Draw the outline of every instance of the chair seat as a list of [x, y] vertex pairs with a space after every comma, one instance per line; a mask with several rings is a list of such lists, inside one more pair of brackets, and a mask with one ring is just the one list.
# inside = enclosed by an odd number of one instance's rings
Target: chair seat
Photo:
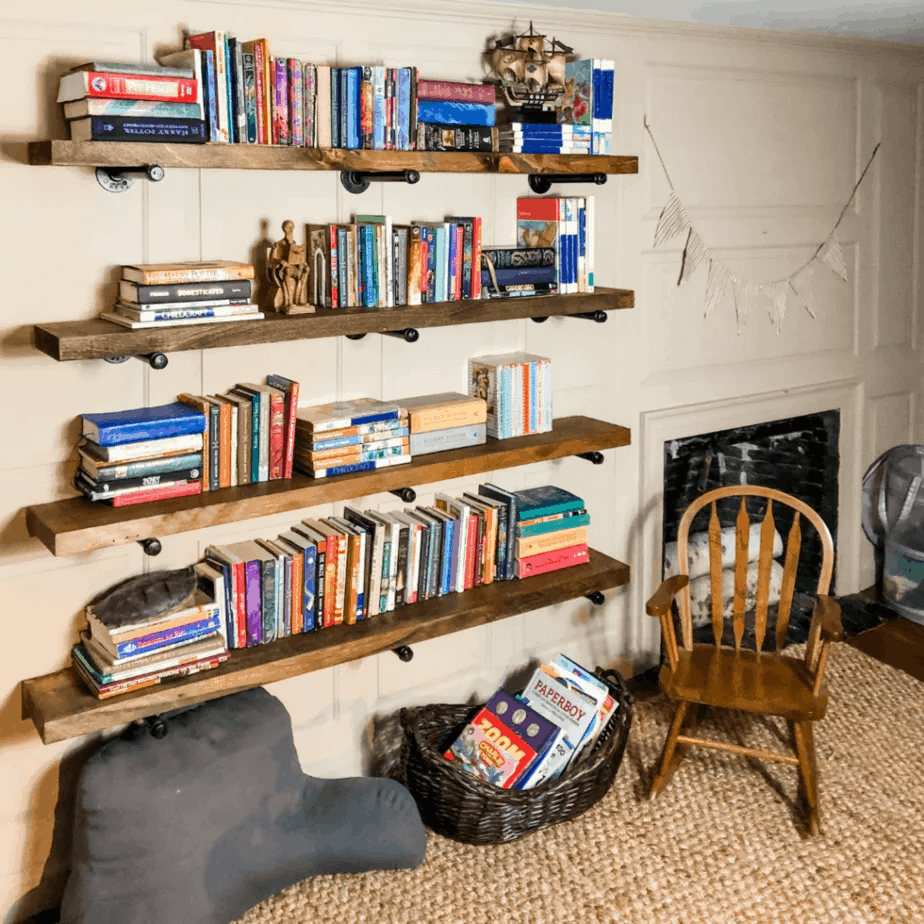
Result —
[[778, 715], [795, 721], [820, 719], [824, 716], [827, 705], [827, 693], [823, 686], [818, 695], [813, 694], [813, 680], [802, 658], [727, 648], [717, 648], [713, 645], [694, 645], [692, 650], [680, 649], [678, 663], [672, 671], [668, 664], [662, 668], [659, 679], [662, 690], [671, 698], [705, 705]]

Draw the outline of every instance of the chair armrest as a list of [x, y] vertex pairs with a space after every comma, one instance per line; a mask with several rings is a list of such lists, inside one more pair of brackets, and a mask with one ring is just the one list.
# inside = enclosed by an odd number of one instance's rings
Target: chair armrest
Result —
[[659, 586], [654, 594], [646, 603], [646, 612], [653, 617], [660, 618], [669, 614], [671, 604], [675, 596], [689, 583], [688, 575], [677, 575], [663, 581]]
[[841, 619], [841, 608], [839, 603], [833, 596], [818, 594], [813, 612], [812, 621], [813, 626], [817, 622], [820, 628], [820, 637], [826, 641], [840, 641], [844, 635]]

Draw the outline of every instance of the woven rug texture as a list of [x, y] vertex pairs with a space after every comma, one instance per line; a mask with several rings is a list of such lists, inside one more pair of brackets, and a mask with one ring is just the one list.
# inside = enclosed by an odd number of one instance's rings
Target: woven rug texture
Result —
[[[315, 877], [296, 884], [248, 911], [239, 924], [367, 924], [497, 922], [508, 924], [763, 924], [883, 924], [924, 922], [924, 685], [902, 672], [884, 665], [847, 646], [838, 644], [831, 652], [827, 672], [830, 698], [827, 716], [814, 725], [819, 770], [822, 835], [808, 838], [797, 794], [797, 768], [699, 748], [691, 751], [659, 798], [648, 802], [647, 789], [666, 735], [672, 706], [662, 695], [638, 702], [623, 764], [608, 795], [583, 816], [505, 845], [474, 847], [429, 834], [426, 862], [418, 870]], [[788, 749], [786, 723], [733, 713], [707, 714], [699, 734], [769, 748]]]

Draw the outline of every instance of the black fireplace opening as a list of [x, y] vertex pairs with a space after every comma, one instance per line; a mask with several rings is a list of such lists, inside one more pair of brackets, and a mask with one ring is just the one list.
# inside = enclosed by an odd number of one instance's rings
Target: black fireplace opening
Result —
[[[837, 545], [837, 528], [839, 460], [839, 410], [832, 410], [745, 426], [668, 441], [664, 445], [664, 483], [663, 542], [676, 542], [679, 523], [685, 509], [699, 496], [718, 487], [745, 484], [775, 488], [799, 498], [820, 514]], [[821, 560], [821, 542], [814, 528], [802, 517], [802, 541], [787, 643], [802, 642], [807, 638]], [[795, 512], [779, 504], [774, 506], [774, 521], [785, 546]], [[734, 526], [740, 500], [733, 498], [718, 503], [718, 515], [723, 527]], [[752, 524], [761, 522], [767, 507], [763, 498], [747, 498], [747, 512]], [[690, 535], [707, 530], [712, 507], [705, 507], [692, 522]], [[694, 629], [694, 641], [712, 642], [712, 624]], [[773, 647], [772, 629], [767, 635], [765, 647]], [[830, 593], [836, 592], [833, 577]], [[770, 618], [775, 625], [775, 607]]]

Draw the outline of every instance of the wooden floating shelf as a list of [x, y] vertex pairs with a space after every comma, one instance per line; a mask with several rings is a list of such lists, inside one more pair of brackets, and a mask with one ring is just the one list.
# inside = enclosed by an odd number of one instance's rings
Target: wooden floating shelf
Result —
[[596, 172], [610, 174], [638, 174], [637, 156], [595, 155], [558, 155], [412, 151], [371, 151], [243, 144], [187, 144], [88, 142], [46, 140], [28, 143], [28, 164], [47, 166], [133, 167], [155, 164], [165, 168], [204, 168], [336, 171], [382, 171], [415, 170], [419, 172], [513, 174], [579, 174]]
[[265, 516], [402, 488], [629, 445], [631, 436], [628, 428], [581, 416], [556, 419], [552, 432], [501, 440], [489, 439], [485, 445], [419, 456], [405, 465], [317, 480], [302, 476], [225, 489], [193, 496], [118, 508], [79, 497], [25, 508], [28, 534], [41, 540], [54, 555], [63, 556]]
[[22, 682], [23, 717], [32, 720], [45, 744], [91, 733], [140, 718], [199, 703], [231, 693], [417, 643], [628, 583], [630, 578], [629, 566], [591, 549], [589, 563], [523, 580], [504, 581], [418, 603], [348, 626], [332, 627], [233, 652], [229, 660], [216, 669], [101, 701], [86, 689], [72, 667]]
[[35, 325], [34, 346], [58, 361], [87, 360], [115, 356], [161, 353], [382, 332], [410, 328], [421, 328], [549, 316], [566, 316], [601, 310], [607, 311], [634, 307], [633, 291], [597, 287], [594, 293], [468, 300], [380, 309], [319, 309], [315, 314], [301, 315], [267, 314], [263, 320], [131, 330], [101, 319]]

